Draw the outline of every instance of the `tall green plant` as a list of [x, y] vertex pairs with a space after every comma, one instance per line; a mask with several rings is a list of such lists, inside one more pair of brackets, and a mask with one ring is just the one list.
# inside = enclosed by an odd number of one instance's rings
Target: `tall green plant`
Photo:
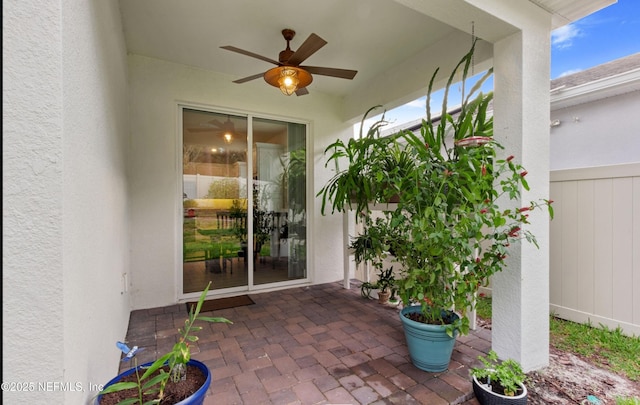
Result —
[[[462, 333], [468, 333], [469, 319], [463, 314], [474, 305], [474, 297], [479, 287], [488, 283], [490, 276], [505, 269], [505, 260], [511, 247], [522, 240], [536, 244], [535, 236], [526, 229], [530, 212], [545, 207], [553, 214], [549, 200], [531, 201], [517, 208], [504, 208], [504, 202], [520, 199], [521, 190], [530, 190], [526, 179], [527, 171], [511, 157], [500, 159], [495, 151], [504, 148], [493, 139], [493, 119], [487, 112], [493, 96], [492, 92], [485, 94], [480, 91], [482, 85], [492, 74], [491, 70], [484, 74], [467, 95], [463, 87], [461, 108], [452, 111], [447, 106], [451, 85], [461, 72], [463, 85], [467, 79], [475, 48], [475, 41], [470, 50], [459, 62], [449, 76], [445, 90], [440, 116], [436, 119], [431, 112], [431, 96], [438, 70], [431, 77], [427, 102], [427, 114], [418, 133], [405, 130], [384, 138], [378, 136], [381, 121], [374, 124], [363, 141], [353, 148], [337, 141], [326, 150], [334, 150], [328, 161], [347, 155], [350, 167], [337, 173], [322, 190], [323, 208], [327, 199], [335, 210], [345, 210], [345, 196], [357, 181], [362, 182], [357, 190], [365, 189], [357, 203], [358, 209], [368, 214], [368, 201], [378, 202], [395, 194], [399, 195], [397, 205], [386, 208], [381, 218], [373, 224], [365, 220], [365, 236], [369, 230], [374, 235], [394, 235], [386, 239], [388, 247], [402, 267], [397, 283], [399, 295], [405, 305], [418, 304], [422, 307], [422, 320], [427, 323], [446, 324], [451, 336], [456, 328]], [[385, 170], [382, 162], [397, 159], [399, 155], [403, 164]], [[451, 325], [448, 312], [456, 310], [462, 316]], [[364, 167], [368, 175], [364, 180], [354, 175], [362, 173]], [[361, 152], [349, 154], [353, 150]]]
[[[384, 181], [384, 172], [380, 169], [388, 164], [386, 147], [392, 144], [392, 139], [380, 137], [380, 130], [386, 123], [383, 116], [370, 127], [365, 135], [362, 131], [365, 121], [370, 113], [382, 106], [373, 106], [365, 113], [360, 128], [360, 135], [357, 139], [351, 138], [346, 142], [339, 139], [325, 148], [325, 154], [331, 153], [326, 161], [325, 168], [331, 163], [335, 164], [336, 173], [316, 195], [322, 199], [321, 214], [325, 214], [327, 210], [327, 203], [331, 202], [331, 213], [354, 209], [358, 212], [369, 212], [368, 205], [373, 202], [379, 202], [385, 191], [383, 187]], [[346, 167], [340, 168], [341, 163], [346, 163]]]
[[[530, 190], [526, 179], [527, 171], [515, 161], [513, 155], [503, 160], [497, 157], [496, 150], [504, 148], [493, 139], [493, 119], [486, 114], [494, 93], [484, 94], [478, 90], [491, 74], [491, 69], [476, 83], [469, 94], [462, 93], [462, 106], [455, 114], [447, 110], [447, 100], [451, 84], [459, 69], [463, 69], [462, 82], [466, 81], [476, 43], [460, 61], [449, 77], [440, 118], [437, 125], [432, 118], [428, 97], [427, 106], [427, 118], [423, 123], [419, 135], [404, 130], [401, 135], [416, 164], [411, 175], [396, 180], [404, 191], [396, 210], [388, 213], [388, 225], [402, 233], [393, 247], [397, 260], [403, 264], [404, 276], [399, 282], [399, 293], [405, 304], [420, 303], [426, 323], [444, 323], [442, 309], [463, 312], [473, 306], [474, 297], [479, 287], [488, 283], [490, 276], [505, 269], [505, 260], [511, 246], [522, 240], [537, 244], [535, 236], [526, 228], [530, 211], [548, 206], [551, 217], [553, 213], [548, 200], [531, 201], [518, 208], [505, 208], [498, 203], [520, 199], [521, 190]], [[468, 333], [468, 317], [462, 316], [459, 323], [450, 327], [449, 332], [455, 327], [463, 333]], [[429, 84], [430, 95], [437, 69]], [[447, 144], [447, 134], [451, 141]]]

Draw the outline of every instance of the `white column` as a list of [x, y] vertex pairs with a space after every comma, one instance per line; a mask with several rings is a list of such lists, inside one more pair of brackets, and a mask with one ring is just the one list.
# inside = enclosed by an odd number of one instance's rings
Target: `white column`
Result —
[[346, 290], [350, 288], [349, 255], [349, 211], [344, 211], [343, 216], [342, 226], [343, 249], [343, 286]]
[[[528, 172], [526, 179], [532, 189], [528, 192], [523, 189], [521, 201], [515, 205], [527, 205], [528, 200], [549, 199], [549, 121], [550, 49], [549, 28], [543, 20], [540, 25], [524, 29], [494, 44], [495, 91], [494, 108], [494, 137], [507, 148], [502, 153], [515, 156]], [[548, 212], [535, 211], [530, 216], [531, 224], [526, 227], [537, 237], [539, 248], [525, 241], [514, 247], [509, 257], [506, 270], [492, 278], [493, 302], [492, 346], [502, 359], [513, 358], [521, 363], [525, 372], [548, 365], [549, 343], [549, 222]]]

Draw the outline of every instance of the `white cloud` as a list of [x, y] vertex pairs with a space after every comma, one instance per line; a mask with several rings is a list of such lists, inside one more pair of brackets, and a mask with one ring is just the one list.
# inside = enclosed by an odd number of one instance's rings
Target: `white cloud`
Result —
[[406, 104], [404, 105], [408, 107], [421, 108], [425, 108], [425, 97], [423, 97], [418, 99], [417, 99]]
[[582, 35], [582, 31], [574, 24], [569, 24], [554, 30], [551, 34], [551, 41], [552, 45], [560, 49], [565, 48], [572, 46], [573, 39]]
[[570, 75], [582, 71], [582, 69], [572, 69], [561, 73], [558, 77], [561, 77]]

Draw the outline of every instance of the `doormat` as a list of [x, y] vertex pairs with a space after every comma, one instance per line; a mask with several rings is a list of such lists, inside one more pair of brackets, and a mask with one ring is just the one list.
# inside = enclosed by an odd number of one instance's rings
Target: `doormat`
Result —
[[[241, 296], [230, 297], [208, 300], [204, 301], [201, 308], [201, 312], [206, 312], [237, 307], [251, 305], [255, 302], [247, 295], [243, 295]], [[190, 311], [193, 306], [194, 311], [197, 304], [197, 302], [187, 302], [187, 311]]]

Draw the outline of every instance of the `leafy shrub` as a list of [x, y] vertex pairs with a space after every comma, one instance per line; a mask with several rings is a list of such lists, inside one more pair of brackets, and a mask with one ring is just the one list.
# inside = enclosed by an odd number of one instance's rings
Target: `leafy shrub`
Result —
[[484, 367], [471, 368], [471, 375], [491, 388], [493, 392], [507, 396], [515, 396], [520, 388], [519, 384], [524, 384], [526, 376], [522, 370], [521, 366], [517, 361], [510, 359], [503, 361], [499, 361], [496, 352], [492, 350], [485, 356], [479, 356], [478, 359], [483, 363]]

